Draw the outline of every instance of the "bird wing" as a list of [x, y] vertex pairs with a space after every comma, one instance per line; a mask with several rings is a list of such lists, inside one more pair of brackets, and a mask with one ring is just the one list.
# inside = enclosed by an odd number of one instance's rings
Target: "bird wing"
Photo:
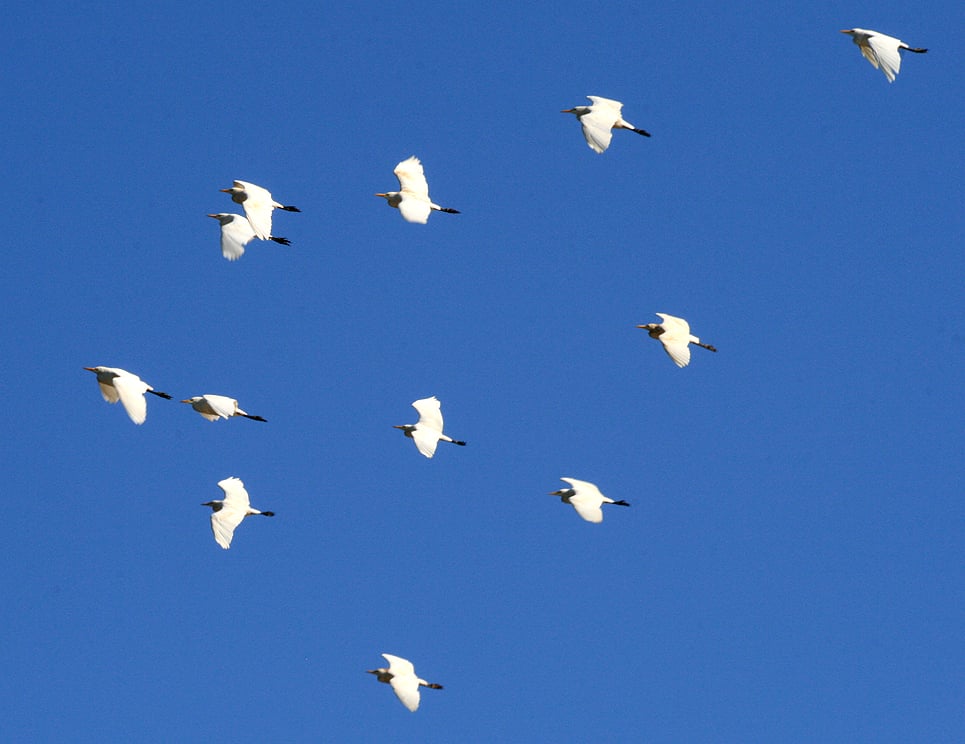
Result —
[[211, 526], [216, 542], [224, 549], [229, 549], [233, 536], [234, 531], [243, 520], [247, 510], [234, 505], [229, 505], [226, 498], [223, 507], [219, 510], [212, 513], [211, 518]]
[[110, 403], [117, 403], [119, 399], [118, 393], [112, 382], [103, 382], [98, 379], [98, 383], [100, 391], [104, 400]]
[[[880, 68], [890, 82], [893, 82], [900, 69], [901, 59], [899, 49], [900, 40], [881, 34], [874, 34], [867, 39], [867, 46], [861, 46], [862, 53], [876, 68]], [[871, 53], [868, 53], [869, 48]]]
[[601, 506], [602, 502], [594, 499], [590, 499], [578, 493], [570, 498], [569, 503], [573, 506], [577, 513], [585, 520], [592, 523], [599, 523], [603, 521], [603, 516]]
[[407, 675], [415, 676], [414, 665], [408, 660], [394, 655], [383, 653], [382, 656], [390, 663], [389, 672], [393, 674], [402, 676]]
[[412, 405], [420, 415], [418, 424], [434, 429], [441, 433], [443, 430], [443, 418], [441, 412], [441, 402], [434, 396], [427, 398], [418, 400], [413, 402]]
[[432, 458], [437, 448], [440, 432], [418, 424], [412, 432], [412, 437], [419, 452], [428, 458]]
[[396, 675], [391, 678], [389, 682], [397, 697], [409, 711], [414, 712], [418, 709], [420, 702], [420, 696], [418, 680], [413, 673], [406, 675]]
[[398, 208], [404, 219], [411, 223], [426, 224], [431, 211], [431, 207], [428, 200], [413, 198], [402, 192]]
[[595, 108], [579, 117], [585, 139], [590, 148], [601, 154], [609, 147], [612, 137], [612, 126], [619, 117], [614, 115], [612, 109], [599, 109]]
[[242, 204], [246, 217], [252, 228], [255, 236], [263, 240], [268, 240], [271, 236], [273, 201], [270, 192], [263, 188], [246, 182], [239, 182], [244, 185], [246, 197]]
[[255, 232], [248, 219], [240, 215], [230, 215], [234, 218], [221, 226], [221, 247], [223, 255], [229, 261], [237, 260], [244, 254], [246, 245], [255, 237]]
[[420, 160], [414, 156], [411, 157], [399, 163], [394, 170], [394, 173], [398, 179], [400, 186], [400, 190], [409, 192], [413, 194], [421, 196], [428, 200], [428, 185], [424, 174], [424, 170]]
[[691, 357], [691, 353], [688, 339], [680, 339], [673, 337], [665, 340], [665, 334], [659, 337], [664, 349], [678, 367], [684, 367], [688, 365]]
[[142, 424], [146, 418], [146, 402], [144, 393], [149, 386], [135, 375], [121, 375], [113, 378], [113, 387], [131, 420], [136, 424]]
[[207, 402], [211, 409], [216, 415], [211, 420], [220, 417], [226, 419], [232, 417], [237, 409], [237, 401], [226, 396], [216, 395], [204, 395], [203, 397]]
[[229, 477], [216, 484], [221, 488], [225, 495], [223, 502], [225, 508], [237, 506], [241, 508], [242, 512], [246, 512], [250, 506], [249, 496], [242, 481], [236, 477]]

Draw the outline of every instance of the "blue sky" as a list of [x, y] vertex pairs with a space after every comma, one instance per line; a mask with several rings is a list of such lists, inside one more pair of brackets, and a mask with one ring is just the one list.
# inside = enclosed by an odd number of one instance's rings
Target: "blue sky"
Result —
[[[349, 741], [948, 742], [962, 740], [963, 505], [963, 132], [961, 3], [605, 4], [587, 8], [495, 2], [483, 6], [342, 4], [103, 5], [84, 9], [48, 2], [12, 10], [5, 23], [4, 192], [6, 219], [3, 344], [7, 365], [0, 681], [5, 737], [12, 741]], [[261, 184], [302, 214], [275, 213], [274, 230], [293, 245], [254, 242], [234, 264], [221, 258], [213, 212], [237, 211], [224, 193], [234, 178]], [[396, 188], [393, 166], [413, 153], [423, 160], [434, 201], [463, 211], [410, 226], [373, 193]], [[220, 496], [217, 481], [240, 476], [257, 508], [277, 511], [275, 520], [246, 520], [228, 552], [214, 544], [203, 502]], [[652, 140], [617, 131], [606, 154], [591, 153], [568, 109], [590, 94], [615, 98]], [[143, 427], [102, 401], [87, 365], [125, 367], [177, 400], [150, 399]], [[411, 659], [422, 677], [442, 684], [413, 716], [368, 674], [384, 651]], [[449, 434], [469, 442], [425, 460], [391, 425], [414, 422], [413, 399], [439, 396]], [[638, 325], [658, 311], [682, 316], [719, 354], [694, 349], [692, 365], [680, 371]], [[891, 86], [838, 28], [872, 27], [931, 51], [907, 58]], [[591, 526], [551, 496], [562, 475], [587, 480], [632, 505]], [[227, 394], [269, 422], [205, 421], [176, 399], [207, 393]]]

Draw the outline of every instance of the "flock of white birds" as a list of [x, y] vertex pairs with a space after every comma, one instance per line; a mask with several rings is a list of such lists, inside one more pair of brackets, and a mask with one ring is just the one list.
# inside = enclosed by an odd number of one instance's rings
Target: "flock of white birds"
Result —
[[[268, 189], [236, 179], [231, 188], [221, 190], [243, 207], [244, 215], [225, 213], [208, 214], [220, 222], [222, 255], [231, 262], [240, 258], [253, 238], [290, 245], [289, 239], [272, 235], [272, 214], [275, 209], [299, 213], [299, 208], [275, 201]], [[458, 210], [439, 206], [430, 199], [422, 162], [414, 156], [400, 162], [393, 171], [400, 185], [399, 191], [377, 193], [408, 222], [426, 224], [432, 211], [459, 214]], [[100, 366], [83, 368], [95, 373], [103, 399], [111, 404], [120, 402], [135, 425], [145, 423], [147, 412], [146, 392], [168, 400], [173, 396], [155, 389], [135, 374], [119, 368]], [[613, 129], [625, 129], [650, 138], [651, 134], [622, 119], [622, 102], [598, 96], [588, 96], [591, 104], [561, 111], [576, 115], [588, 146], [600, 155], [610, 147]], [[236, 529], [247, 516], [273, 517], [275, 512], [253, 509], [242, 480], [232, 476], [217, 482], [225, 498], [202, 503], [212, 509], [211, 526], [216, 543], [224, 549], [229, 549]], [[840, 31], [851, 36], [865, 58], [892, 83], [900, 70], [901, 50], [924, 54], [926, 49], [912, 47], [896, 38], [867, 29], [855, 28]], [[396, 425], [426, 458], [432, 458], [440, 441], [462, 446], [467, 444], [443, 433], [444, 426], [440, 400], [433, 396], [412, 402], [420, 417], [415, 424]], [[690, 364], [692, 344], [716, 353], [717, 349], [692, 334], [687, 320], [664, 313], [656, 313], [662, 322], [637, 325], [660, 342], [668, 355], [680, 369]], [[410, 711], [416, 711], [420, 703], [420, 688], [443, 689], [418, 677], [410, 660], [384, 653], [390, 667], [367, 670], [381, 682], [389, 684], [402, 704]], [[572, 507], [582, 519], [593, 524], [603, 522], [603, 504], [630, 506], [626, 500], [614, 500], [604, 495], [594, 483], [563, 476], [569, 487], [549, 493]], [[235, 399], [221, 395], [206, 394], [182, 400], [210, 422], [240, 416], [265, 423], [265, 418], [242, 411]]]

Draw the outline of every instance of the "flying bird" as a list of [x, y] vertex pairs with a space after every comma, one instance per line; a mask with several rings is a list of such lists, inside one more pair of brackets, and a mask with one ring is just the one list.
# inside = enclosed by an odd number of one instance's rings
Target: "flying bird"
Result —
[[583, 134], [589, 147], [601, 155], [609, 147], [612, 136], [612, 130], [616, 128], [627, 129], [647, 137], [651, 136], [649, 132], [637, 128], [622, 118], [621, 113], [623, 104], [618, 101], [597, 96], [586, 96], [593, 104], [589, 106], [578, 106], [561, 112], [575, 114], [582, 125]]
[[376, 196], [385, 198], [389, 206], [399, 209], [404, 219], [409, 222], [426, 224], [431, 210], [455, 214], [460, 214], [458, 210], [441, 207], [430, 200], [428, 193], [428, 186], [421, 161], [417, 157], [413, 156], [398, 164], [394, 170], [400, 185], [400, 191], [395, 192], [377, 193]]
[[[241, 215], [228, 213], [218, 213], [206, 215], [219, 221], [221, 228], [221, 247], [223, 256], [230, 261], [236, 260], [244, 254], [246, 245], [257, 236], [249, 221]], [[290, 241], [283, 237], [269, 236], [269, 240], [284, 245], [290, 245]]]
[[414, 401], [412, 405], [420, 415], [417, 424], [396, 425], [392, 428], [402, 429], [406, 437], [413, 438], [418, 451], [428, 458], [432, 458], [440, 440], [463, 446], [467, 443], [463, 441], [457, 441], [442, 433], [443, 429], [443, 420], [440, 401], [435, 396]]
[[570, 484], [571, 488], [558, 490], [550, 493], [550, 495], [560, 496], [563, 503], [572, 505], [581, 518], [592, 523], [601, 523], [603, 519], [602, 504], [606, 503], [624, 506], [631, 506], [624, 500], [615, 501], [603, 495], [595, 484], [572, 478], [563, 477], [560, 479]]
[[135, 375], [122, 369], [102, 366], [95, 367], [84, 367], [84, 369], [93, 372], [97, 375], [97, 381], [104, 400], [112, 404], [117, 403], [119, 399], [131, 420], [136, 424], [141, 425], [146, 420], [146, 400], [144, 394], [149, 393], [165, 399], [171, 399], [171, 395], [158, 391]]
[[206, 419], [213, 422], [220, 418], [227, 419], [234, 416], [239, 416], [258, 421], [267, 422], [263, 417], [249, 414], [239, 408], [237, 400], [226, 396], [205, 394], [180, 401], [184, 403], [191, 404], [192, 408]]
[[390, 684], [397, 697], [409, 711], [414, 712], [418, 709], [420, 702], [420, 687], [422, 686], [433, 689], [443, 689], [442, 685], [425, 681], [415, 675], [414, 666], [410, 661], [393, 655], [385, 653], [381, 655], [389, 662], [389, 668], [382, 668], [365, 671], [376, 676], [378, 681]]
[[678, 367], [684, 367], [689, 364], [691, 355], [689, 344], [694, 344], [713, 352], [718, 350], [712, 345], [701, 343], [698, 337], [691, 335], [689, 325], [685, 319], [662, 313], [656, 313], [657, 316], [663, 319], [663, 323], [653, 323], [635, 326], [649, 331], [649, 337], [659, 339], [667, 353]]
[[241, 204], [255, 236], [262, 240], [270, 240], [272, 228], [272, 211], [277, 208], [285, 211], [301, 212], [297, 207], [284, 205], [274, 201], [270, 192], [262, 187], [244, 181], [234, 180], [232, 188], [220, 190], [230, 194], [233, 202]]
[[217, 484], [225, 494], [224, 500], [215, 500], [203, 503], [202, 506], [208, 506], [212, 508], [211, 525], [216, 542], [224, 549], [229, 549], [232, 541], [234, 531], [246, 516], [255, 515], [274, 517], [274, 512], [268, 511], [261, 511], [251, 508], [249, 497], [242, 481], [236, 477], [228, 477]]
[[899, 71], [901, 63], [900, 49], [920, 54], [929, 51], [923, 48], [913, 48], [898, 39], [872, 30], [857, 28], [841, 30], [841, 33], [850, 35], [853, 41], [859, 48], [864, 57], [877, 69], [881, 70], [890, 83], [894, 81]]

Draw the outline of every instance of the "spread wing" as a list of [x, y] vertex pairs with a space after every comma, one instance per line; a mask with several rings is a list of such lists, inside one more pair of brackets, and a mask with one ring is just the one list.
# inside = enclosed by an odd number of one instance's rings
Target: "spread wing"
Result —
[[441, 412], [441, 403], [435, 396], [415, 401], [411, 404], [420, 415], [418, 425], [424, 425], [441, 433], [443, 430], [443, 418]]
[[428, 200], [428, 185], [424, 174], [424, 170], [420, 160], [414, 156], [411, 157], [399, 163], [394, 170], [394, 173], [398, 179], [401, 191], [408, 192], [422, 197]]
[[439, 432], [427, 427], [418, 424], [412, 432], [412, 437], [419, 452], [428, 458], [432, 458], [437, 448], [439, 437]]
[[246, 514], [246, 510], [238, 507], [229, 506], [226, 499], [224, 506], [219, 510], [212, 513], [211, 518], [211, 526], [216, 541], [223, 549], [229, 549], [233, 536], [234, 531], [243, 520]]
[[255, 237], [255, 233], [249, 221], [240, 215], [230, 215], [234, 218], [221, 226], [221, 247], [224, 258], [230, 261], [236, 260], [244, 254], [246, 245]]
[[401, 198], [398, 207], [403, 218], [410, 223], [415, 223], [426, 224], [431, 211], [430, 203], [426, 200], [417, 199], [409, 196], [404, 192], [400, 194]]
[[204, 395], [203, 397], [208, 404], [215, 415], [214, 417], [208, 420], [214, 420], [219, 417], [227, 419], [233, 416], [236, 410], [237, 402], [233, 399], [226, 396], [216, 395]]
[[146, 418], [146, 402], [144, 394], [148, 386], [135, 375], [121, 375], [113, 378], [113, 388], [130, 418], [136, 424], [142, 424]]
[[622, 103], [597, 96], [587, 96], [593, 104], [589, 112], [579, 117], [585, 139], [590, 147], [598, 153], [602, 153], [609, 147], [612, 137], [612, 127], [621, 117]]
[[689, 364], [691, 356], [689, 341], [685, 339], [679, 339], [675, 338], [665, 339], [663, 334], [659, 338], [665, 350], [677, 366], [681, 368]]
[[267, 241], [271, 236], [273, 201], [270, 192], [263, 188], [246, 182], [237, 182], [243, 184], [246, 192], [246, 198], [242, 204], [245, 214], [256, 237]]
[[98, 379], [98, 383], [100, 391], [104, 400], [110, 403], [117, 403], [119, 399], [118, 393], [111, 382], [103, 382]]
[[585, 520], [592, 523], [598, 523], [602, 522], [603, 518], [602, 510], [600, 501], [582, 496], [578, 493], [570, 498], [570, 503], [579, 515]]
[[418, 709], [420, 702], [420, 694], [418, 681], [414, 674], [402, 676], [392, 676], [390, 683], [397, 697], [409, 711], [414, 712]]
[[[900, 68], [901, 60], [898, 43], [900, 43], [897, 39], [879, 34], [874, 34], [867, 41], [868, 47], [861, 46], [862, 53], [876, 68], [880, 68], [890, 82], [894, 82]], [[870, 55], [868, 52], [870, 47]]]

